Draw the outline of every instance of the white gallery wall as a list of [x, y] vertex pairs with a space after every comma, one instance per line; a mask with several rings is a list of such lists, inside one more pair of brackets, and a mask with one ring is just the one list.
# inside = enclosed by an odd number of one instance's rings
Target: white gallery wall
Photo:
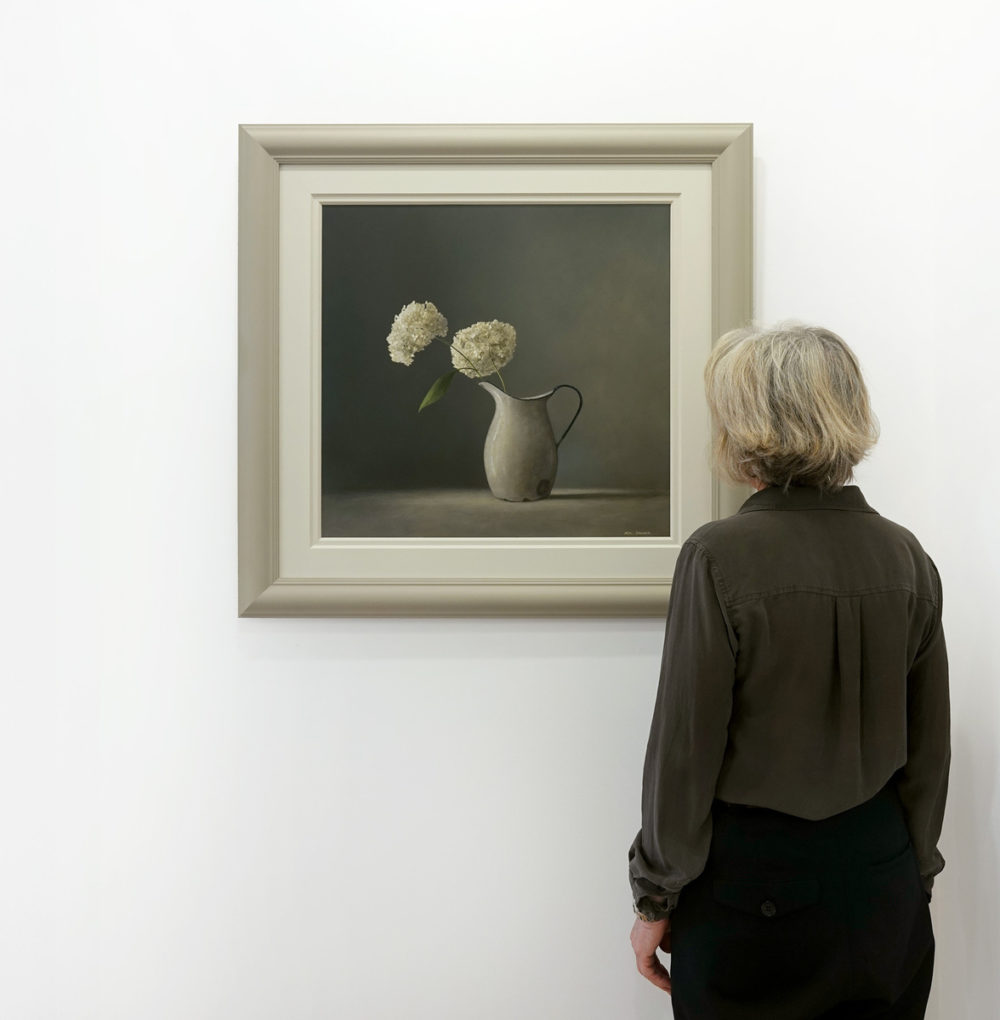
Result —
[[236, 618], [236, 126], [241, 122], [754, 122], [756, 132], [756, 311], [762, 321], [795, 316], [834, 327], [857, 349], [867, 373], [884, 437], [858, 478], [871, 503], [918, 534], [942, 571], [953, 672], [953, 773], [942, 849], [948, 861], [932, 905], [939, 943], [932, 1020], [983, 1020], [996, 1015], [1000, 950], [1000, 666], [994, 608], [1000, 568], [997, 528], [998, 194], [996, 8], [982, 3], [582, 2], [315, 4], [63, 1], [0, 13], [3, 217], [0, 229], [4, 560], [0, 701], [0, 1015], [17, 1020], [393, 1020], [397, 1018], [647, 1020], [669, 1014], [668, 1000], [633, 973], [625, 853], [638, 825], [640, 769], [658, 665], [661, 621], [243, 620]]

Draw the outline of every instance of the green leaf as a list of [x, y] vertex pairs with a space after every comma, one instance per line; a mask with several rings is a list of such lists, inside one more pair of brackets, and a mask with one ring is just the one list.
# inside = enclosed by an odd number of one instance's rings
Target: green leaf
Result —
[[423, 399], [418, 410], [418, 412], [440, 400], [445, 395], [449, 388], [454, 377], [457, 373], [457, 368], [438, 378], [433, 384]]

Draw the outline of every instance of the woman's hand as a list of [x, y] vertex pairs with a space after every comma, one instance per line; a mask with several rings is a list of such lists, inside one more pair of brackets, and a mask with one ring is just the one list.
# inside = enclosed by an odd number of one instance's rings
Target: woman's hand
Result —
[[670, 993], [672, 988], [670, 974], [657, 956], [657, 950], [661, 949], [668, 954], [671, 950], [670, 918], [656, 922], [646, 922], [637, 917], [632, 928], [630, 939], [636, 958], [637, 967], [640, 974], [656, 986]]

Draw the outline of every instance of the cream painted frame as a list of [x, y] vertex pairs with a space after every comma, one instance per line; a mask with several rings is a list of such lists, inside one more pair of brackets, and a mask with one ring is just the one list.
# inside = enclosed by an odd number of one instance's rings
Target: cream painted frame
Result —
[[[674, 559], [684, 538], [704, 520], [732, 512], [744, 494], [712, 479], [707, 466], [708, 420], [700, 385], [701, 367], [715, 337], [752, 317], [752, 129], [750, 125], [533, 125], [243, 125], [240, 130], [239, 261], [239, 614], [246, 616], [638, 616], [664, 613]], [[672, 238], [679, 237], [671, 283], [671, 493], [670, 538], [520, 539], [321, 539], [318, 491], [318, 349], [315, 307], [317, 206], [346, 194], [358, 201], [444, 195], [457, 202], [598, 197], [602, 200], [672, 201]]]

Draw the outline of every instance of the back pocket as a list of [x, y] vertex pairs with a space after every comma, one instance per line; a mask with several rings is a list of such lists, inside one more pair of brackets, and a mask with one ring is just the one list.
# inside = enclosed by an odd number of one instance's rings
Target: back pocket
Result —
[[891, 870], [898, 865], [904, 867], [905, 863], [911, 852], [912, 842], [908, 840], [902, 849], [883, 859], [872, 862], [867, 866], [870, 872], [877, 875], [887, 870]]
[[[707, 984], [725, 997], [755, 1002], [759, 1008], [757, 1015], [769, 1016], [763, 1001], [772, 996], [793, 999], [814, 984], [833, 958], [830, 926], [822, 910], [820, 882], [816, 877], [805, 875], [797, 877], [744, 880], [716, 879], [712, 887], [714, 903], [710, 944], [704, 948]], [[805, 1007], [799, 1015], [815, 1015]]]
[[816, 877], [799, 877], [801, 878], [744, 881], [716, 880], [713, 885], [714, 898], [718, 903], [744, 913], [751, 914], [765, 920], [777, 920], [792, 913], [815, 905], [820, 900], [820, 886]]

